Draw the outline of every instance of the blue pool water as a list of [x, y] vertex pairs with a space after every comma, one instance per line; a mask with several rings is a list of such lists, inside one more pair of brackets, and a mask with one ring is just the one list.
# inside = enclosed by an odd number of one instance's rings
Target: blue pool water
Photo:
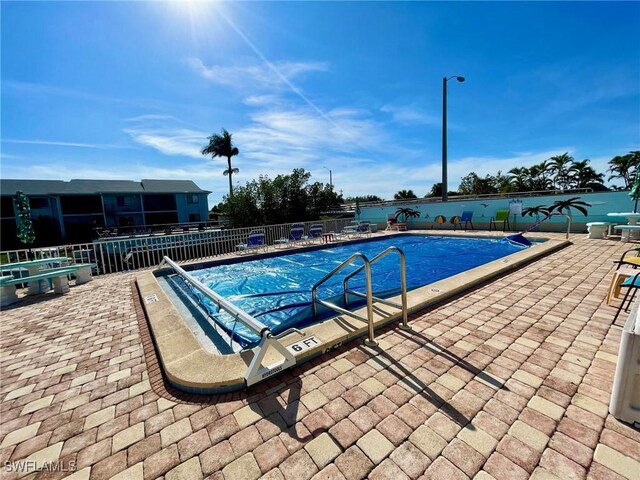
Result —
[[[195, 278], [271, 328], [275, 334], [295, 325], [299, 327], [312, 322], [311, 291], [312, 285], [357, 251], [366, 255], [370, 260], [390, 246], [396, 246], [404, 251], [407, 261], [407, 289], [414, 289], [471, 269], [526, 248], [503, 240], [427, 236], [417, 235], [398, 235], [381, 239], [301, 252], [295, 251], [289, 254], [217, 266], [188, 272]], [[372, 266], [372, 280], [374, 296], [389, 297], [400, 292], [399, 256], [393, 252]], [[213, 319], [226, 330], [233, 333], [233, 339], [243, 345], [250, 345], [259, 339], [256, 335], [196, 292], [198, 297]], [[343, 278], [362, 264], [359, 260], [323, 284], [318, 290], [318, 299], [328, 299], [342, 306]], [[349, 281], [350, 289], [365, 292], [364, 272], [360, 272]], [[350, 306], [364, 301], [354, 298]], [[323, 317], [333, 316], [331, 312], [323, 311]]]

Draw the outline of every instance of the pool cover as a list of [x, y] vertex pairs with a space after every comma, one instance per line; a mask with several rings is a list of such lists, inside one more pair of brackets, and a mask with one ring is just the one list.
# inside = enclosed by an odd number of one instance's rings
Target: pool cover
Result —
[[[377, 240], [343, 245], [309, 251], [295, 251], [290, 254], [218, 266], [189, 272], [192, 276], [266, 325], [276, 334], [293, 326], [302, 327], [314, 321], [311, 305], [311, 288], [317, 281], [356, 252], [363, 253], [370, 260], [390, 246], [397, 246], [405, 253], [407, 261], [407, 289], [411, 290], [471, 269], [521, 250], [527, 247], [502, 240], [414, 235], [398, 235]], [[374, 296], [385, 298], [398, 294], [400, 290], [399, 256], [393, 253], [372, 265], [372, 281]], [[242, 345], [249, 346], [259, 340], [258, 336], [228, 314], [219, 310], [210, 300], [195, 292], [211, 317], [232, 335], [233, 339]], [[332, 301], [343, 307], [343, 278], [363, 264], [359, 259], [331, 278], [318, 289], [318, 298]], [[350, 280], [349, 286], [353, 291], [365, 292], [364, 270]], [[350, 297], [349, 307], [364, 304], [364, 298]], [[319, 311], [322, 319], [336, 314], [321, 307]]]

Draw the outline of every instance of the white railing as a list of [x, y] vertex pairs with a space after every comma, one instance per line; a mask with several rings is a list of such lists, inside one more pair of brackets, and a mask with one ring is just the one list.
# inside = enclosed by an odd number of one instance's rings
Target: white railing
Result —
[[[171, 234], [135, 235], [128, 237], [103, 238], [87, 243], [39, 248], [14, 250], [0, 252], [0, 259], [2, 263], [23, 261], [30, 257], [41, 258], [67, 256], [71, 264], [82, 263], [96, 263], [95, 275], [130, 271], [158, 265], [165, 255], [178, 262], [204, 259], [236, 252], [237, 245], [246, 243], [249, 233], [256, 230], [263, 231], [267, 245], [275, 245], [276, 240], [288, 237], [292, 224], [272, 225], [231, 229], [212, 229]], [[352, 223], [352, 219], [333, 219], [335, 220], [297, 222], [304, 225], [306, 233], [312, 224], [322, 224], [324, 232], [339, 232]]]

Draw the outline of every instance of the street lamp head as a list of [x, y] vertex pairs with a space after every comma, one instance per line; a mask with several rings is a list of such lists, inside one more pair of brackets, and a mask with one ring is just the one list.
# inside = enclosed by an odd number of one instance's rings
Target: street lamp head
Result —
[[458, 82], [464, 82], [465, 80], [465, 78], [461, 76], [457, 76], [456, 78]]

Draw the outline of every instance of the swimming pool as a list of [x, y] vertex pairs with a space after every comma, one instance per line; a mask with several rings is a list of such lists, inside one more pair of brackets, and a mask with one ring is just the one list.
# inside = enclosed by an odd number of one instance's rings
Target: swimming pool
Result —
[[[359, 252], [371, 259], [392, 245], [398, 247], [405, 253], [407, 260], [407, 289], [411, 290], [452, 276], [525, 249], [525, 247], [500, 239], [467, 238], [409, 234], [303, 251], [292, 251], [287, 254], [190, 270], [190, 275], [264, 324], [277, 334], [293, 326], [301, 327], [336, 314], [329, 310], [320, 307], [318, 320], [313, 317], [311, 290], [315, 283], [353, 254]], [[398, 294], [400, 290], [400, 270], [397, 256], [389, 255], [372, 265], [373, 296], [385, 298]], [[209, 299], [194, 290], [193, 295], [197, 297], [212, 319], [243, 347], [249, 347], [260, 338], [229, 314], [218, 309]], [[343, 278], [362, 264], [355, 262], [342, 272], [329, 280], [318, 289], [318, 297], [335, 303], [344, 307], [343, 292]], [[365, 288], [364, 272], [360, 271], [349, 283], [351, 289], [362, 292]], [[350, 308], [365, 303], [361, 298], [349, 296]]]

